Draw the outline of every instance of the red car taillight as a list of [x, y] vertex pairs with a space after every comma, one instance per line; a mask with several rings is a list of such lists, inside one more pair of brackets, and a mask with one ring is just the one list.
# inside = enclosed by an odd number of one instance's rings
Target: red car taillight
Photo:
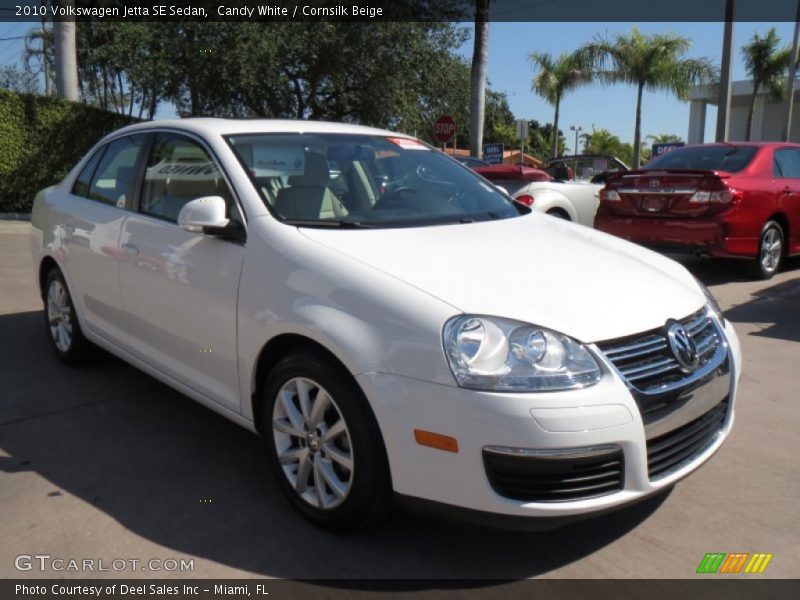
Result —
[[515, 201], [525, 206], [531, 207], [534, 203], [534, 196], [527, 194], [523, 194], [514, 198]]
[[736, 190], [730, 188], [726, 188], [721, 190], [707, 191], [698, 191], [693, 194], [689, 201], [689, 202], [699, 204], [725, 204], [730, 203], [737, 199], [741, 194]]

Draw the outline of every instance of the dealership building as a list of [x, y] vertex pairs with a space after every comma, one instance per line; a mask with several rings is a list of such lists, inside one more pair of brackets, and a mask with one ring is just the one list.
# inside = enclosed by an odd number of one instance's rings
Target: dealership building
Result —
[[[765, 91], [760, 89], [755, 105], [751, 135], [751, 141], [782, 141], [786, 112], [786, 101], [773, 101]], [[718, 100], [717, 94], [710, 86], [696, 86], [690, 93], [689, 100], [690, 104], [689, 125], [687, 139], [689, 144], [703, 143], [706, 126], [706, 109], [709, 104], [717, 106]], [[734, 141], [744, 141], [748, 115], [753, 89], [752, 80], [734, 81], [732, 87], [729, 140]], [[793, 115], [790, 141], [800, 142], [800, 90], [796, 84], [794, 95]]]

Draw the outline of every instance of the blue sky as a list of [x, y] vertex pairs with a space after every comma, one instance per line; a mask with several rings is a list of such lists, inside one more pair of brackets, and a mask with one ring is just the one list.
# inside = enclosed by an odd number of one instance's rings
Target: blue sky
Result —
[[[529, 90], [534, 71], [526, 58], [531, 51], [548, 51], [555, 55], [574, 50], [598, 33], [611, 35], [629, 31], [635, 23], [513, 23], [497, 22], [490, 25], [489, 81], [494, 90], [506, 91], [512, 111], [517, 117], [547, 122], [552, 120], [553, 108]], [[624, 141], [631, 141], [633, 136], [635, 101], [635, 89], [627, 86], [600, 87], [592, 86], [577, 90], [562, 101], [560, 127], [566, 133], [570, 148], [575, 143], [569, 125], [581, 126], [587, 132], [593, 125], [610, 130]], [[673, 133], [685, 138], [688, 126], [688, 104], [663, 93], [645, 93], [642, 119], [643, 135]], [[706, 56], [717, 62], [721, 54], [723, 23], [642, 23], [637, 25], [642, 32], [677, 32], [690, 38], [694, 44], [688, 56]], [[763, 33], [774, 25], [783, 42], [789, 45], [793, 32], [793, 23], [737, 23], [735, 27], [734, 80], [745, 79], [746, 75], [740, 56], [740, 47], [749, 40], [755, 31]], [[22, 40], [0, 41], [0, 64], [21, 64], [23, 45]], [[0, 38], [22, 35], [36, 23], [0, 23]], [[706, 139], [713, 139], [715, 108], [708, 107]], [[174, 111], [165, 106], [159, 110], [159, 118], [174, 116]], [[460, 51], [465, 57], [471, 58], [472, 45], [470, 40]]]
[[[534, 71], [526, 57], [533, 51], [547, 51], [554, 55], [574, 50], [597, 34], [610, 35], [627, 32], [636, 25], [642, 32], [675, 32], [690, 38], [694, 44], [687, 57], [707, 57], [719, 64], [724, 23], [504, 23], [490, 24], [488, 77], [493, 90], [506, 91], [511, 109], [518, 118], [535, 119], [541, 122], [552, 122], [554, 108], [529, 90]], [[570, 150], [574, 144], [574, 134], [568, 129], [573, 124], [589, 132], [593, 124], [598, 128], [606, 128], [626, 142], [632, 141], [635, 115], [635, 88], [621, 85], [609, 87], [594, 85], [577, 89], [562, 100], [559, 121], [559, 128], [565, 132]], [[642, 120], [642, 135], [670, 133], [686, 138], [688, 127], [689, 104], [666, 94], [645, 92], [643, 99]], [[733, 80], [748, 78], [740, 57], [740, 47], [750, 40], [754, 32], [764, 33], [774, 25], [784, 45], [791, 43], [794, 23], [735, 23]], [[713, 140], [716, 116], [716, 107], [708, 106], [705, 140]], [[471, 60], [472, 44], [471, 39], [460, 51]]]

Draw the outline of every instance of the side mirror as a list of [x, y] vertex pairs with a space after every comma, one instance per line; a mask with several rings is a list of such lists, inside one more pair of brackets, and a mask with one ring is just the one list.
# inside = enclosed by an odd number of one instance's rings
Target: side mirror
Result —
[[205, 233], [207, 229], [220, 229], [225, 228], [228, 224], [230, 220], [225, 217], [226, 209], [226, 202], [221, 196], [208, 196], [191, 200], [182, 207], [178, 215], [178, 223], [180, 227], [186, 231], [198, 233]]

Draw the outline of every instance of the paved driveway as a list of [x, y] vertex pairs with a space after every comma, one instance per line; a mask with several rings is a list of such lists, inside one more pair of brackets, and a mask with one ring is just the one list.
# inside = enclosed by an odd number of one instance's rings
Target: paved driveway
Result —
[[775, 555], [763, 578], [800, 576], [800, 263], [795, 260], [771, 282], [751, 282], [741, 277], [737, 263], [689, 262], [688, 267], [709, 284], [741, 336], [745, 363], [734, 431], [725, 446], [703, 469], [677, 486], [670, 494], [604, 517], [541, 534], [497, 532], [399, 514], [374, 530], [347, 536], [318, 532], [295, 515], [272, 482], [257, 438], [113, 357], [93, 367], [76, 370], [60, 365], [48, 347], [28, 253], [27, 224], [0, 221], [0, 577], [71, 576], [69, 572], [17, 572], [13, 560], [20, 554], [48, 554], [55, 558], [103, 560], [107, 567], [113, 559], [194, 559], [193, 573], [131, 571], [94, 573], [101, 576], [190, 576], [199, 577], [374, 578], [691, 577], [706, 552], [770, 552]]

